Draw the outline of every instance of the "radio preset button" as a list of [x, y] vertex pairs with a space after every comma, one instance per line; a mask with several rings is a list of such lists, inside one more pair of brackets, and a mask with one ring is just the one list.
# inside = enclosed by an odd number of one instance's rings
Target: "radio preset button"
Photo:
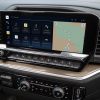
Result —
[[32, 58], [32, 56], [31, 55], [27, 55], [27, 59], [31, 60]]
[[18, 54], [13, 55], [18, 58], [19, 57], [21, 56]]
[[0, 77], [3, 81], [3, 78], [5, 80], [12, 81], [12, 77], [7, 75], [0, 75]]
[[40, 82], [36, 81], [34, 82], [37, 84]]
[[0, 55], [1, 57], [4, 56], [4, 51], [2, 50], [0, 50]]
[[60, 60], [60, 64], [65, 65], [66, 65], [66, 62], [68, 62], [64, 60]]
[[73, 63], [70, 61], [68, 61], [67, 64], [68, 66], [73, 67]]
[[58, 60], [56, 59], [53, 60], [54, 63], [58, 63]]
[[46, 60], [48, 63], [52, 62], [52, 58], [47, 57]]
[[45, 61], [45, 57], [42, 57], [42, 56], [38, 59], [41, 61]]
[[38, 56], [34, 55], [33, 56], [33, 60], [38, 60]]
[[1, 81], [1, 84], [5, 86], [12, 87], [13, 85], [13, 83], [9, 81]]
[[40, 82], [40, 85], [43, 85], [43, 82]]
[[40, 92], [43, 92], [43, 90], [44, 89], [40, 88]]

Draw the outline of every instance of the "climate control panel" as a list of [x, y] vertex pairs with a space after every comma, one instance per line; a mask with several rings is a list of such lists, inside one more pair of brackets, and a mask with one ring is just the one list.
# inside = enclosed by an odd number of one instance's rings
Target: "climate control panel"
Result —
[[85, 95], [86, 91], [85, 87], [76, 86], [66, 83], [52, 80], [48, 79], [49, 80], [42, 78], [32, 77], [20, 75], [15, 74], [11, 73], [8, 73], [0, 72], [0, 83], [3, 87], [4, 86], [15, 89], [19, 91], [30, 93], [36, 94], [44, 96], [46, 96], [59, 99], [64, 100], [84, 100]]

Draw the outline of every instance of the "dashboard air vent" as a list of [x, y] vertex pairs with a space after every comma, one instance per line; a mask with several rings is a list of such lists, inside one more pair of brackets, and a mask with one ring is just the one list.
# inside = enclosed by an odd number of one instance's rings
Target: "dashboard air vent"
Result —
[[97, 46], [96, 51], [96, 55], [100, 55], [100, 30], [98, 36], [97, 41], [97, 45], [96, 48]]

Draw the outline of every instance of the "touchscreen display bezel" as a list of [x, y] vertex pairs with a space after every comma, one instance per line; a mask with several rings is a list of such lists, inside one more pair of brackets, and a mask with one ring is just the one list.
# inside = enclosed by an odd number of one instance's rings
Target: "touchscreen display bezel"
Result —
[[[83, 53], [81, 54], [89, 54], [94, 53], [96, 45], [96, 41], [98, 30], [98, 24], [99, 20], [98, 17], [92, 14], [84, 13], [80, 13], [72, 12], [74, 13], [70, 12], [72, 13], [68, 12], [68, 13], [63, 12], [65, 13], [61, 12], [35, 12], [29, 11], [31, 12], [25, 11], [1, 11], [0, 14], [1, 12], [2, 27], [3, 39], [3, 43], [7, 44], [6, 43], [6, 35], [4, 29], [5, 31], [5, 25], [4, 23], [5, 19], [5, 15], [10, 15], [21, 16], [30, 17], [35, 16], [39, 16], [38, 19], [38, 20], [42, 20], [44, 19], [52, 21], [63, 21], [67, 22], [66, 18], [67, 19], [74, 19], [78, 20], [75, 22], [81, 22], [81, 20], [84, 20], [84, 23], [86, 23], [85, 37], [84, 38]], [[7, 47], [11, 47], [28, 49], [34, 50], [34, 49], [36, 50], [48, 52], [59, 52], [59, 53], [63, 51], [54, 50], [40, 49], [25, 47], [24, 47], [13, 45], [7, 45]]]

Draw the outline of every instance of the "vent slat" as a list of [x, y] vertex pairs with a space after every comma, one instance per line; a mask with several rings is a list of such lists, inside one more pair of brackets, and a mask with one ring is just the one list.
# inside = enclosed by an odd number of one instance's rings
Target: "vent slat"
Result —
[[97, 39], [97, 43], [96, 46], [97, 44], [96, 53], [98, 55], [100, 55], [100, 31]]
[[100, 36], [100, 32], [99, 30], [99, 34]]
[[98, 40], [97, 43], [97, 45], [100, 44], [100, 40]]
[[97, 44], [97, 48], [99, 48], [100, 46], [100, 44]]
[[100, 37], [98, 35], [98, 41], [100, 41]]

